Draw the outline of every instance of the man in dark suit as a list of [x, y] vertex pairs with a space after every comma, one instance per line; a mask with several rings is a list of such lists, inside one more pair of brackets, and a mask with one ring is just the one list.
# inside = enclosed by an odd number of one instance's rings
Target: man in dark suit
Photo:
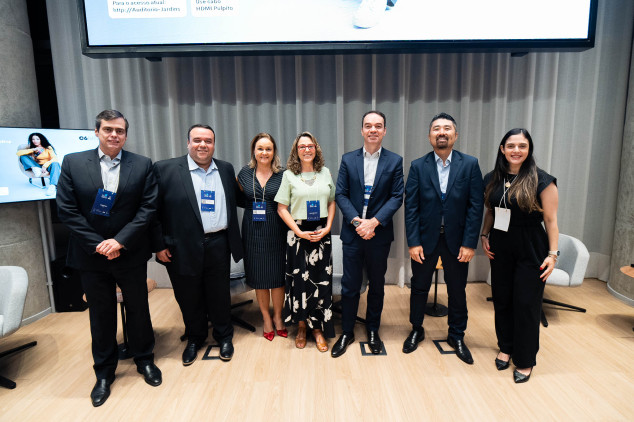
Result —
[[442, 259], [449, 301], [448, 318], [449, 329], [447, 343], [454, 348], [458, 357], [468, 364], [473, 364], [473, 358], [464, 341], [464, 333], [467, 323], [466, 287], [468, 264], [475, 254], [483, 211], [483, 189], [481, 172], [476, 158], [452, 149], [458, 135], [455, 119], [444, 112], [433, 117], [430, 124], [429, 139], [434, 151], [412, 162], [406, 185], [405, 210], [406, 231], [412, 269], [410, 305], [410, 319], [412, 330], [403, 345], [403, 353], [412, 353], [424, 338], [423, 321], [427, 299], [438, 258]]
[[215, 147], [215, 133], [210, 126], [197, 124], [190, 128], [187, 135], [187, 155], [155, 163], [154, 171], [159, 188], [158, 209], [153, 241], [158, 260], [166, 265], [183, 318], [188, 341], [182, 356], [183, 365], [187, 366], [193, 363], [208, 334], [208, 319], [213, 323], [213, 337], [220, 345], [220, 358], [228, 362], [233, 356], [230, 285], [230, 255], [237, 263], [243, 255], [237, 216], [236, 199], [237, 183], [233, 167], [230, 163], [213, 158]]
[[97, 115], [95, 132], [100, 141], [97, 149], [67, 155], [63, 161], [57, 194], [58, 216], [71, 232], [68, 250], [67, 265], [80, 271], [81, 282], [88, 302], [94, 364], [97, 381], [91, 393], [92, 402], [95, 407], [103, 404], [108, 398], [118, 362], [117, 331], [116, 284], [120, 287], [125, 301], [130, 348], [139, 372], [149, 385], [158, 386], [162, 381], [161, 371], [153, 363], [154, 336], [149, 312], [147, 288], [147, 261], [152, 256], [147, 230], [156, 210], [157, 188], [153, 175], [151, 159], [122, 150], [127, 138], [128, 122], [122, 114], [115, 110], [106, 110]]
[[342, 323], [343, 333], [332, 348], [331, 355], [336, 358], [344, 353], [348, 345], [354, 341], [354, 326], [358, 308], [364, 267], [369, 278], [369, 288], [367, 301], [366, 322], [368, 345], [373, 354], [379, 354], [383, 346], [378, 333], [383, 305], [385, 277], [389, 252], [394, 236], [392, 218], [395, 212], [401, 207], [403, 199], [403, 157], [382, 148], [382, 141], [386, 133], [386, 119], [384, 114], [378, 111], [369, 111], [363, 115], [361, 133], [364, 139], [364, 146], [357, 150], [344, 154], [341, 161], [336, 190], [336, 201], [343, 214], [343, 226], [341, 232], [343, 248], [342, 307]]

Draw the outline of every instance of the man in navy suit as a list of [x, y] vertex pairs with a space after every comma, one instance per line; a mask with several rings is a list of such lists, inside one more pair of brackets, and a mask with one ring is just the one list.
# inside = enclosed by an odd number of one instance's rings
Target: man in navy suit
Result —
[[385, 277], [389, 252], [394, 237], [392, 219], [395, 212], [401, 207], [403, 199], [403, 161], [402, 157], [382, 147], [382, 141], [386, 133], [386, 119], [384, 114], [378, 111], [369, 111], [363, 115], [361, 133], [364, 139], [363, 148], [344, 154], [340, 166], [336, 189], [336, 201], [343, 214], [343, 226], [341, 230], [341, 238], [343, 246], [342, 307], [342, 323], [343, 333], [332, 348], [331, 355], [336, 358], [344, 353], [348, 345], [354, 341], [354, 328], [358, 307], [364, 267], [369, 279], [369, 288], [367, 301], [366, 322], [368, 345], [373, 354], [379, 354], [383, 346], [378, 333], [383, 305]]
[[412, 269], [410, 305], [410, 319], [412, 330], [403, 345], [403, 353], [412, 353], [424, 338], [423, 321], [427, 299], [438, 258], [442, 259], [449, 301], [448, 323], [449, 327], [447, 343], [456, 350], [457, 356], [466, 363], [473, 364], [473, 358], [464, 341], [464, 333], [467, 323], [466, 287], [468, 264], [475, 254], [483, 212], [483, 189], [481, 172], [476, 158], [452, 149], [458, 135], [455, 119], [444, 112], [433, 117], [429, 130], [429, 140], [434, 151], [412, 162], [406, 185], [405, 210], [406, 231]]
[[95, 133], [100, 142], [97, 149], [67, 155], [63, 161], [57, 194], [58, 216], [71, 231], [66, 265], [79, 271], [82, 285], [88, 302], [94, 366], [97, 381], [91, 393], [92, 404], [96, 407], [102, 405], [108, 398], [118, 362], [117, 331], [116, 285], [120, 287], [125, 299], [130, 348], [139, 372], [149, 385], [158, 386], [162, 381], [161, 371], [153, 363], [154, 336], [149, 312], [147, 286], [147, 262], [151, 255], [148, 227], [156, 211], [157, 187], [153, 176], [151, 159], [123, 150], [127, 138], [128, 120], [117, 110], [106, 110], [97, 115]]

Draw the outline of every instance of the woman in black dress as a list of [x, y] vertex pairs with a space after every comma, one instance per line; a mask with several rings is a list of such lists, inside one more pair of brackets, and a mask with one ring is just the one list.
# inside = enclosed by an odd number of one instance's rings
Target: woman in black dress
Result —
[[495, 362], [498, 370], [507, 369], [511, 358], [515, 364], [514, 381], [520, 383], [528, 381], [536, 361], [536, 355], [539, 348], [539, 329], [544, 285], [554, 268], [559, 255], [557, 218], [558, 194], [555, 178], [537, 167], [533, 155], [533, 143], [530, 135], [526, 129], [513, 129], [506, 133], [500, 144], [494, 170], [484, 177], [486, 211], [481, 239], [483, 248], [490, 261], [493, 300], [495, 313], [495, 326], [499, 349]]
[[[286, 338], [288, 334], [282, 319], [285, 279], [286, 229], [285, 225], [277, 214], [277, 205], [274, 201], [282, 179], [282, 174], [277, 147], [273, 137], [266, 133], [260, 133], [252, 139], [250, 146], [251, 156], [250, 163], [242, 168], [236, 178], [242, 191], [245, 208], [242, 225], [242, 235], [245, 254], [244, 261], [247, 284], [256, 290], [256, 296], [263, 318], [263, 336], [271, 342], [276, 334]], [[271, 318], [269, 307], [272, 298], [273, 305], [273, 318]]]

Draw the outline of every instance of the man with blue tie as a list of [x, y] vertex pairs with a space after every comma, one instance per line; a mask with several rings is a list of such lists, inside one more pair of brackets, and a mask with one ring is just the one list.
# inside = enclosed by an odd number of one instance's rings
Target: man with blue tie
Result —
[[433, 151], [412, 162], [406, 185], [405, 210], [406, 232], [412, 269], [410, 305], [410, 319], [412, 330], [403, 344], [403, 353], [412, 353], [424, 338], [423, 321], [427, 299], [438, 258], [442, 258], [449, 303], [447, 344], [455, 349], [457, 356], [466, 363], [473, 364], [473, 358], [464, 341], [464, 334], [467, 324], [466, 286], [468, 265], [475, 253], [483, 212], [483, 189], [481, 172], [476, 158], [452, 149], [459, 133], [453, 117], [445, 113], [440, 113], [432, 118], [429, 129], [429, 138]]
[[336, 202], [343, 214], [343, 226], [341, 230], [341, 238], [343, 246], [342, 309], [342, 323], [343, 333], [333, 347], [331, 353], [332, 357], [340, 357], [354, 340], [354, 328], [359, 302], [364, 267], [369, 278], [366, 318], [366, 325], [368, 345], [373, 354], [379, 354], [382, 349], [382, 343], [378, 333], [383, 305], [385, 277], [389, 252], [394, 236], [392, 221], [393, 214], [402, 206], [404, 188], [403, 181], [403, 161], [402, 157], [382, 147], [382, 141], [386, 133], [386, 119], [384, 114], [378, 111], [369, 111], [363, 115], [361, 133], [364, 139], [364, 147], [343, 155], [338, 176], [336, 190]]

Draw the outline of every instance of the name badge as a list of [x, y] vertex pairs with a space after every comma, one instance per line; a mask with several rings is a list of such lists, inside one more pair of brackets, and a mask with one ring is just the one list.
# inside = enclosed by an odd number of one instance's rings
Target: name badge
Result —
[[98, 192], [91, 210], [91, 214], [109, 217], [110, 213], [112, 207], [116, 196], [115, 192], [108, 191], [101, 188], [98, 191]]
[[364, 198], [364, 206], [368, 207], [370, 197], [372, 190], [372, 185], [365, 185]]
[[263, 222], [261, 221], [266, 221], [266, 201], [254, 201], [253, 204], [253, 222], [258, 221]]
[[201, 190], [201, 212], [215, 212], [215, 191]]
[[307, 220], [310, 221], [316, 221], [320, 220], [320, 201], [318, 200], [314, 200], [312, 201], [306, 201], [307, 205]]
[[510, 224], [511, 210], [506, 208], [495, 207], [495, 212], [494, 229], [500, 230], [506, 232], [507, 232]]

